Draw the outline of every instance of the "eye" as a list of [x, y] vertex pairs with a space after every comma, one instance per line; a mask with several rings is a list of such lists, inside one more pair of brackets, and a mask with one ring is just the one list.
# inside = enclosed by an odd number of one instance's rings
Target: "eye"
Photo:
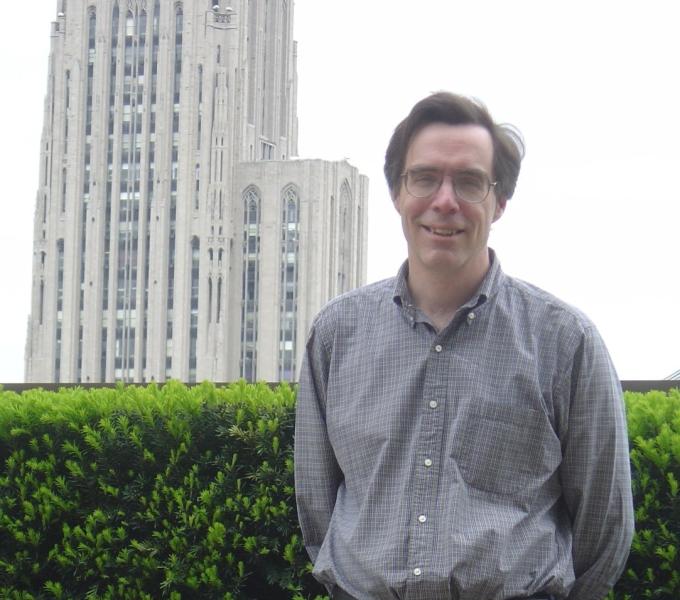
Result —
[[414, 183], [420, 186], [427, 186], [435, 184], [438, 182], [439, 178], [438, 174], [434, 172], [423, 171], [419, 172], [410, 173], [411, 179]]
[[487, 184], [483, 176], [479, 174], [470, 172], [472, 173], [461, 173], [456, 176], [456, 186], [460, 191], [485, 192]]

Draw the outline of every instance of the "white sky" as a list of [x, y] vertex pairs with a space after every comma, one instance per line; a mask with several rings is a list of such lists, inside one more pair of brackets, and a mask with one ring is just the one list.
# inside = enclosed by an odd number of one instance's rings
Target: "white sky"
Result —
[[[416, 101], [431, 92], [443, 89], [479, 97], [497, 120], [511, 122], [523, 132], [528, 150], [516, 192], [501, 220], [496, 223], [490, 239], [507, 273], [530, 281], [586, 311], [603, 334], [622, 379], [661, 379], [680, 367], [680, 184], [675, 182], [680, 169], [680, 36], [676, 35], [679, 12], [671, 0], [581, 0], [416, 0], [295, 0], [298, 47], [300, 157], [348, 159], [370, 178], [368, 280], [372, 281], [393, 275], [406, 254], [398, 216], [392, 207], [382, 175], [384, 151], [391, 132]], [[3, 5], [3, 20], [8, 25], [0, 39], [0, 70], [4, 92], [0, 100], [0, 180], [4, 193], [0, 205], [0, 383], [23, 381], [24, 344], [30, 301], [33, 213], [38, 181], [39, 148], [49, 49], [49, 24], [56, 14], [56, 0], [42, 0], [31, 5], [10, 1]]]

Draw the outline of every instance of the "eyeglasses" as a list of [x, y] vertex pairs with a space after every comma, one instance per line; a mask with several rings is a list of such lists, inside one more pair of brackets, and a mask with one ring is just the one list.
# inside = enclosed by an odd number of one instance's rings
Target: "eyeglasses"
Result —
[[[496, 186], [498, 182], [491, 182], [486, 174], [480, 171], [464, 171], [451, 174], [453, 189], [457, 198], [467, 203], [481, 203], [486, 199], [492, 188]], [[409, 194], [417, 198], [426, 198], [436, 193], [440, 188], [446, 175], [439, 170], [418, 168], [405, 171], [402, 175], [406, 189]]]

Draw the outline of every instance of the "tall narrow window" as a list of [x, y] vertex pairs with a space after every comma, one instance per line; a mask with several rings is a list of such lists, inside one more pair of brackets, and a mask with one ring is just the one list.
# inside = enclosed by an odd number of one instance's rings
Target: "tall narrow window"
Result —
[[200, 182], [200, 164], [197, 163], [195, 166], [195, 178], [194, 201], [194, 209], [197, 210], [199, 209]]
[[198, 237], [193, 237], [191, 244], [191, 276], [190, 319], [189, 352], [189, 382], [196, 382], [197, 356], [198, 319], [199, 297], [199, 285], [200, 243]]
[[69, 123], [70, 94], [70, 70], [67, 70], [65, 76], [65, 89], [64, 104], [65, 108], [64, 121], [64, 141], [63, 150], [65, 156], [68, 151]]
[[212, 312], [213, 304], [213, 279], [210, 275], [208, 278], [208, 322], [211, 323], [213, 322], [213, 316]]
[[336, 284], [337, 252], [336, 243], [337, 237], [336, 224], [337, 220], [336, 215], [336, 204], [334, 196], [331, 195], [330, 200], [330, 212], [329, 225], [328, 246], [329, 266], [328, 289], [328, 297], [331, 298], [335, 296], [336, 292], [335, 288]]
[[125, 16], [123, 62], [122, 128], [118, 166], [119, 178], [119, 188], [113, 197], [118, 199], [118, 225], [116, 279], [116, 316], [114, 370], [114, 378], [125, 381], [135, 379], [135, 343], [138, 327], [137, 303], [139, 255], [140, 202], [142, 185], [141, 162], [141, 152], [142, 114], [137, 105], [137, 101], [144, 98], [144, 67], [146, 40], [146, 12], [138, 13], [128, 10]]
[[[149, 134], [147, 148], [148, 169], [146, 182], [145, 239], [144, 250], [145, 254], [144, 267], [144, 297], [142, 343], [142, 370], [144, 371], [147, 367], [148, 332], [149, 318], [149, 297], [150, 291], [149, 286], [151, 251], [151, 236], [152, 206], [154, 201], [155, 159], [155, 143], [154, 139], [156, 115], [157, 69], [159, 45], [159, 24], [160, 2], [155, 0], [152, 19], [151, 70], [151, 89], [146, 98], [146, 106], [149, 117]], [[147, 379], [145, 374], [142, 379]]]
[[55, 342], [55, 360], [54, 364], [55, 382], [58, 383], [61, 381], [61, 368], [62, 358], [61, 354], [62, 344], [63, 303], [64, 291], [64, 240], [60, 238], [57, 242], [57, 304]]
[[294, 187], [290, 186], [284, 190], [282, 201], [281, 236], [281, 254], [280, 269], [281, 275], [279, 319], [280, 324], [279, 339], [279, 380], [293, 380], [295, 376], [295, 361], [297, 334], [297, 306], [298, 272], [299, 220], [299, 197]]
[[[170, 180], [171, 185], [170, 204], [169, 260], [168, 269], [167, 330], [172, 331], [172, 309], [174, 305], [174, 272], [176, 244], [175, 240], [176, 222], [177, 198], [179, 142], [179, 114], [182, 66], [183, 22], [183, 12], [180, 4], [175, 8], [175, 43], [173, 89], [172, 146]], [[171, 375], [172, 359], [170, 349], [166, 354], [166, 378]], [[171, 344], [167, 347], [171, 349]]]
[[42, 278], [40, 282], [39, 303], [39, 324], [42, 325], [44, 317], [44, 304], [45, 284]]
[[174, 73], [174, 104], [178, 105], [180, 100], [182, 65], [183, 24], [183, 14], [182, 7], [178, 5], [176, 8], [175, 19], [175, 50]]
[[363, 257], [363, 218], [362, 207], [359, 203], [357, 207], [356, 234], [356, 250], [357, 248], [356, 256], [355, 273], [354, 285], [358, 285], [362, 280], [363, 270], [362, 271]]
[[61, 205], [61, 211], [63, 214], [66, 210], [67, 182], [67, 172], [66, 168], [62, 168], [62, 182]]
[[87, 87], [86, 118], [86, 135], [91, 135], [92, 121], [92, 102], [93, 76], [95, 60], [96, 46], [96, 15], [94, 11], [89, 14], [88, 39], [88, 69], [87, 74], [88, 78]]
[[349, 290], [351, 281], [352, 265], [352, 245], [353, 240], [352, 197], [348, 182], [345, 180], [342, 185], [340, 190], [339, 217], [339, 221], [340, 230], [338, 240], [339, 251], [338, 262], [337, 284], [336, 293], [339, 294]]
[[244, 216], [243, 257], [242, 295], [241, 333], [241, 377], [249, 381], [254, 381], [256, 377], [258, 326], [259, 282], [260, 222], [260, 194], [254, 187], [248, 187], [243, 196]]
[[[114, 146], [114, 137], [117, 77], [117, 69], [119, 30], [119, 21], [120, 17], [118, 3], [114, 3], [111, 26], [111, 57], [109, 65], [109, 85], [108, 108], [109, 115], [108, 124], [106, 200], [103, 269], [102, 273], [103, 279], [102, 310], [106, 311], [109, 307], [109, 293], [111, 284], [110, 280], [113, 270], [110, 263], [112, 247], [112, 213], [113, 191], [113, 172], [115, 167]], [[101, 363], [106, 365], [106, 344], [102, 344], [102, 352]], [[103, 381], [106, 375], [103, 369], [101, 375]]]
[[276, 7], [271, 4], [269, 0], [265, 0], [264, 5], [264, 12], [262, 20], [263, 30], [263, 39], [259, 79], [261, 87], [259, 92], [261, 105], [260, 106], [260, 122], [263, 133], [269, 139], [273, 139], [272, 122], [272, 109], [271, 103], [274, 98], [273, 81], [272, 76], [276, 51], [272, 44], [275, 37], [275, 31], [273, 19], [275, 17]]
[[289, 28], [288, 26], [290, 15], [286, 1], [280, 8], [281, 12], [280, 16], [282, 23], [280, 42], [279, 61], [280, 78], [279, 85], [280, 97], [279, 118], [279, 135], [282, 137], [288, 137], [288, 118], [290, 98], [290, 90], [288, 66], [291, 64], [287, 56], [289, 45]]
[[[152, 111], [155, 111], [155, 107], [157, 98], [158, 76], [158, 65], [159, 41], [160, 37], [159, 33], [160, 13], [160, 4], [159, 0], [155, 0], [154, 6], [153, 27], [153, 39], [152, 62], [152, 82], [151, 97]], [[156, 130], [152, 126], [151, 131]]]
[[196, 149], [201, 150], [202, 123], [203, 95], [203, 66], [199, 64], [198, 69], [198, 104], [197, 109], [198, 113], [197, 118], [196, 145]]
[[217, 295], [216, 320], [218, 324], [220, 321], [221, 310], [222, 292], [222, 278], [220, 277], [218, 278]]
[[106, 363], [107, 361], [108, 327], [102, 327], [101, 334], [100, 362], [100, 377], [102, 381], [106, 380], [107, 372], [106, 374], [107, 367]]
[[[93, 10], [89, 15], [88, 24], [88, 55], [87, 70], [86, 93], [84, 110], [85, 116], [85, 129], [83, 143], [85, 149], [83, 163], [83, 183], [81, 203], [80, 244], [80, 270], [79, 309], [82, 324], [85, 305], [85, 277], [87, 248], [87, 219], [88, 205], [90, 198], [91, 162], [91, 145], [93, 98], [93, 90], [96, 44], [96, 15]], [[76, 382], [82, 381], [82, 371], [84, 344], [82, 325], [79, 329]]]
[[256, 112], [258, 99], [257, 82], [258, 77], [256, 76], [258, 61], [258, 50], [260, 46], [261, 34], [261, 30], [258, 24], [258, 10], [260, 7], [260, 3], [252, 2], [248, 2], [248, 27], [247, 48], [248, 72], [252, 74], [248, 79], [248, 96], [247, 117], [248, 123], [253, 124], [256, 122]]

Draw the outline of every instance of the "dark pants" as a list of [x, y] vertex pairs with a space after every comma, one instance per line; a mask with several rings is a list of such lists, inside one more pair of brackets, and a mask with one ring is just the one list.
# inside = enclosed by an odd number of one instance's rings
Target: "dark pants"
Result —
[[[358, 600], [340, 588], [336, 588], [332, 597], [335, 600]], [[511, 598], [507, 600], [554, 600], [553, 596], [547, 594], [543, 594], [539, 593], [528, 597], [518, 598]]]

